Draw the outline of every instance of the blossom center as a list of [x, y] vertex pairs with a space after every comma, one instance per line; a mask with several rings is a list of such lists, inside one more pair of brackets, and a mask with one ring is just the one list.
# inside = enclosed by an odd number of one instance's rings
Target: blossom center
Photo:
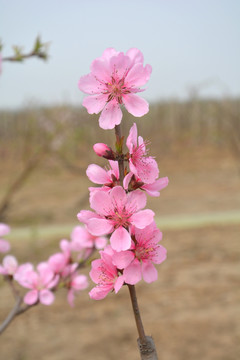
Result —
[[112, 76], [112, 81], [106, 84], [107, 85], [107, 89], [106, 93], [109, 94], [108, 97], [108, 102], [114, 99], [120, 104], [122, 104], [122, 97], [125, 93], [126, 94], [130, 93], [130, 91], [124, 84], [124, 78], [123, 78], [119, 80]]
[[149, 259], [152, 257], [152, 254], [154, 250], [153, 247], [147, 247], [141, 246], [137, 246], [137, 248], [135, 250], [135, 255], [138, 260]]

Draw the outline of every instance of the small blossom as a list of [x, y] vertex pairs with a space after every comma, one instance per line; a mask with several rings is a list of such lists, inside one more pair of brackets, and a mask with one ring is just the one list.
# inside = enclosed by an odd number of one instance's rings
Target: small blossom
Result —
[[0, 267], [0, 274], [4, 275], [8, 275], [13, 276], [16, 272], [18, 268], [18, 264], [17, 260], [14, 256], [10, 255], [8, 255], [3, 258], [2, 266], [1, 264]]
[[90, 164], [87, 169], [86, 173], [89, 179], [93, 182], [97, 184], [104, 185], [111, 188], [117, 184], [119, 180], [119, 168], [118, 163], [117, 161], [109, 160], [109, 167], [105, 169], [95, 164]]
[[70, 273], [68, 282], [67, 283], [68, 292], [67, 299], [70, 306], [73, 307], [74, 305], [74, 301], [76, 293], [82, 290], [85, 290], [88, 286], [88, 280], [86, 276], [84, 275], [80, 275], [73, 269], [74, 270]]
[[168, 177], [166, 177], [160, 178], [156, 180], [151, 184], [146, 184], [139, 178], [131, 172], [129, 172], [124, 178], [123, 184], [125, 189], [131, 191], [139, 188], [145, 191], [149, 195], [154, 197], [158, 197], [160, 194], [160, 190], [164, 189], [168, 184], [169, 182]]
[[137, 127], [135, 123], [134, 123], [130, 130], [129, 135], [127, 139], [126, 144], [129, 150], [129, 165], [131, 172], [141, 179], [141, 181], [147, 184], [152, 184], [157, 179], [159, 172], [158, 166], [156, 162], [153, 157], [147, 156], [146, 144], [141, 136], [137, 137]]
[[89, 233], [89, 232], [86, 227], [80, 226], [76, 226], [73, 230], [71, 236], [71, 247], [72, 251], [75, 251], [80, 253], [80, 257], [84, 258], [88, 257], [94, 247], [99, 250], [99, 249], [103, 249], [106, 246], [107, 242], [107, 238], [102, 236], [95, 236]]
[[41, 303], [45, 305], [50, 305], [53, 303], [55, 296], [51, 290], [56, 286], [60, 278], [54, 274], [54, 273], [47, 263], [40, 263], [37, 267], [37, 272], [33, 271], [27, 271], [24, 276], [19, 279], [19, 284], [22, 286], [31, 290], [27, 292], [24, 298], [24, 302], [29, 305], [33, 305], [39, 301]]
[[143, 99], [135, 94], [142, 91], [140, 87], [146, 84], [150, 77], [152, 69], [150, 65], [143, 66], [143, 54], [137, 49], [133, 48], [128, 50], [126, 55], [122, 52], [118, 52], [112, 48], [106, 49], [101, 57], [94, 60], [91, 65], [91, 73], [80, 78], [78, 85], [80, 90], [90, 95], [83, 100], [83, 105], [90, 114], [102, 112], [99, 121], [100, 127], [104, 129], [112, 129], [121, 122], [122, 116], [122, 112], [120, 106], [123, 104], [130, 113], [135, 116], [140, 117], [146, 114], [149, 110], [148, 103]]
[[[159, 229], [158, 230], [154, 222], [141, 231], [136, 228], [132, 231], [132, 235], [135, 239], [132, 249], [134, 256], [133, 261], [125, 266], [123, 272], [124, 278], [126, 283], [134, 285], [143, 278], [147, 283], [150, 283], [157, 280], [158, 274], [156, 269], [153, 264], [159, 264], [163, 262], [166, 258], [167, 250], [163, 247], [157, 243], [162, 239], [162, 234]], [[114, 259], [115, 263], [118, 267], [123, 268], [121, 256], [120, 255], [118, 259], [118, 254], [116, 254]]]
[[98, 285], [92, 289], [89, 294], [92, 299], [96, 300], [100, 300], [106, 297], [109, 292], [113, 290], [117, 293], [123, 285], [124, 281], [123, 276], [118, 273], [117, 267], [113, 265], [111, 255], [104, 251], [100, 251], [101, 259], [95, 260], [92, 263], [92, 268], [90, 272], [90, 276], [93, 282], [94, 282]]
[[148, 209], [142, 210], [146, 204], [146, 197], [144, 193], [139, 190], [134, 191], [128, 194], [125, 191], [121, 186], [116, 186], [108, 192], [98, 191], [93, 194], [90, 205], [97, 212], [95, 213], [88, 211], [81, 211], [78, 215], [78, 219], [82, 222], [86, 223], [88, 231], [96, 236], [99, 236], [111, 233], [110, 242], [113, 249], [117, 251], [120, 251], [129, 249], [131, 245], [131, 237], [127, 229], [131, 225], [133, 225], [140, 229], [143, 229], [153, 221], [154, 213], [153, 211]]

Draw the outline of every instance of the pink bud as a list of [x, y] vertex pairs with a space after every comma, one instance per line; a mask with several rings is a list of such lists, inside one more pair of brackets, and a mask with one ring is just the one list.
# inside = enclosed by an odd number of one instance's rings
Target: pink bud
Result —
[[115, 157], [113, 152], [111, 148], [105, 144], [103, 143], [98, 143], [94, 145], [93, 148], [95, 152], [98, 156], [103, 157], [109, 160], [115, 160]]

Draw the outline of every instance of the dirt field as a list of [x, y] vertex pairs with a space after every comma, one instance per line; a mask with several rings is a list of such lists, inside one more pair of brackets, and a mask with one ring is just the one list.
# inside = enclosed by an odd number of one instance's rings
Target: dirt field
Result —
[[[240, 233], [240, 224], [232, 225], [219, 225], [189, 229], [165, 229], [162, 243], [168, 249], [168, 260], [159, 267], [159, 281], [149, 285], [142, 282], [136, 286], [142, 315], [147, 334], [154, 336], [160, 360], [238, 360], [240, 356], [240, 276], [240, 249], [239, 245]], [[74, 309], [69, 308], [64, 291], [58, 294], [56, 301], [50, 308], [38, 306], [15, 320], [0, 338], [0, 359], [21, 360], [67, 360], [84, 359], [95, 360], [139, 359], [136, 341], [137, 335], [129, 298], [128, 290], [125, 286], [118, 295], [111, 294], [104, 300], [98, 302], [89, 300], [87, 292], [80, 293]], [[219, 155], [210, 151], [189, 153], [183, 150], [172, 154], [170, 158], [161, 162], [161, 175], [170, 177], [169, 187], [162, 192], [160, 199], [153, 199], [150, 205], [156, 212], [161, 222], [161, 216], [170, 215], [194, 214], [240, 210], [240, 179], [236, 163], [228, 152]], [[78, 179], [68, 174], [60, 174], [60, 179], [55, 187], [50, 173], [35, 174], [29, 181], [29, 185], [17, 196], [11, 216], [17, 224], [21, 222], [18, 216], [22, 202], [23, 214], [30, 217], [31, 213], [39, 214], [56, 209], [51, 219], [53, 224], [61, 221], [72, 222], [70, 214], [74, 214], [80, 210], [76, 193], [78, 186]], [[15, 252], [23, 262], [33, 258], [37, 261], [44, 259], [57, 247], [58, 239], [50, 239], [46, 238], [13, 243]], [[9, 289], [2, 284], [0, 302], [0, 322], [10, 309], [12, 299]], [[79, 197], [83, 196], [83, 181], [79, 187]], [[64, 205], [57, 200], [62, 192]], [[44, 193], [46, 198], [45, 203], [41, 197]], [[71, 189], [66, 186], [71, 181]]]

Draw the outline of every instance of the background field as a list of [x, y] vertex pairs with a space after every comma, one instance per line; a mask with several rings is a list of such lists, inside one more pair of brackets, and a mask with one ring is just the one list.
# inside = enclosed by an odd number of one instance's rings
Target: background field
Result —
[[[240, 282], [239, 278], [240, 198], [240, 140], [239, 101], [226, 99], [221, 101], [203, 101], [193, 98], [184, 103], [174, 102], [152, 104], [149, 115], [137, 121], [140, 134], [151, 141], [151, 154], [156, 156], [160, 170], [160, 176], [169, 176], [169, 186], [161, 192], [160, 198], [149, 199], [148, 204], [156, 213], [158, 223], [163, 232], [163, 244], [168, 250], [168, 260], [159, 267], [159, 280], [151, 285], [141, 283], [137, 285], [141, 310], [147, 333], [152, 335], [156, 342], [160, 360], [182, 359], [237, 360], [240, 354], [239, 339], [240, 333], [239, 318]], [[92, 162], [105, 164], [90, 149], [95, 142], [106, 142], [112, 146], [113, 132], [100, 130], [96, 127], [97, 117], [89, 117], [84, 110], [63, 107], [45, 109], [29, 109], [19, 112], [2, 112], [0, 124], [0, 212], [1, 220], [9, 223], [14, 230], [11, 236], [12, 250], [21, 261], [33, 260], [37, 262], [45, 259], [56, 249], [61, 238], [68, 237], [71, 227], [78, 224], [76, 217], [77, 211], [88, 207], [87, 187], [91, 185], [85, 174], [86, 166]], [[52, 307], [37, 306], [18, 318], [0, 338], [0, 358], [18, 360], [42, 359], [46, 360], [63, 359], [138, 359], [136, 340], [137, 336], [127, 289], [123, 288], [117, 296], [110, 294], [105, 300], [98, 302], [89, 300], [87, 292], [81, 293], [77, 299], [75, 309], [70, 309], [66, 301], [66, 293], [61, 291]], [[10, 311], [12, 299], [9, 289], [1, 282], [0, 321]], [[132, 117], [126, 115], [124, 130], [126, 134], [133, 121]]]

